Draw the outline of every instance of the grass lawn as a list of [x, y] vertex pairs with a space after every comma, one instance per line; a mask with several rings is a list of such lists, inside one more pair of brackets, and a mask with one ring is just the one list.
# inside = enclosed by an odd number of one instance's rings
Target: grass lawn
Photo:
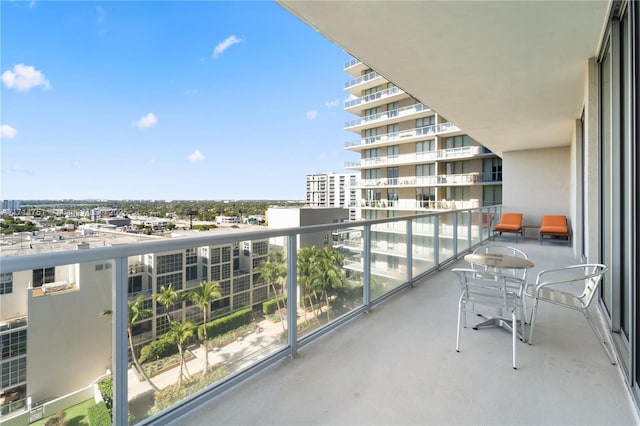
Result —
[[[65, 418], [67, 425], [72, 426], [87, 426], [89, 425], [87, 417], [87, 413], [89, 408], [95, 405], [95, 400], [92, 398], [74, 406], [68, 408], [64, 410], [65, 414]], [[53, 416], [49, 416], [35, 422], [31, 423], [31, 425], [40, 425], [44, 424], [44, 423]]]

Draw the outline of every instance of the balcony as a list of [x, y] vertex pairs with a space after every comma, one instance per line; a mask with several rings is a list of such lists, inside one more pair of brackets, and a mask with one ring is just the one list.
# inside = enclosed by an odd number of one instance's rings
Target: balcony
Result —
[[[67, 302], [64, 295], [41, 302], [76, 306], [81, 299], [84, 309], [70, 312], [48, 306], [50, 314], [45, 319], [30, 311], [30, 329], [41, 331], [46, 324], [65, 323], [41, 343], [34, 334], [27, 353], [30, 380], [37, 380], [42, 357], [55, 358], [68, 351], [83, 354], [82, 359], [73, 358], [70, 371], [60, 357], [52, 376], [59, 378], [55, 390], [65, 384], [64, 377], [94, 366], [96, 378], [104, 374], [103, 358], [112, 360], [116, 404], [114, 424], [127, 424], [127, 407], [141, 424], [263, 424], [277, 418], [288, 424], [319, 423], [323, 424], [474, 423], [549, 423], [576, 422], [601, 423], [633, 423], [635, 419], [630, 399], [616, 366], [612, 368], [583, 318], [549, 308], [540, 311], [538, 342], [533, 346], [521, 345], [519, 371], [511, 370], [510, 336], [500, 330], [466, 331], [461, 354], [454, 353], [458, 286], [450, 270], [464, 253], [490, 238], [490, 227], [479, 219], [488, 214], [499, 215], [499, 206], [357, 222], [164, 240], [137, 244], [0, 259], [3, 272], [16, 272], [65, 264], [113, 260], [108, 279], [89, 278], [90, 285], [82, 285]], [[168, 400], [166, 394], [156, 397], [156, 407], [149, 413], [145, 397], [152, 393], [150, 386], [129, 368], [127, 334], [127, 258], [133, 256], [266, 239], [283, 241], [287, 259], [287, 310], [283, 321], [260, 320], [256, 328], [224, 346], [206, 352], [198, 345], [189, 348], [194, 357], [186, 362], [191, 379], [182, 386], [180, 399]], [[302, 237], [322, 239], [329, 236], [337, 239], [336, 247], [344, 256], [343, 270], [350, 285], [347, 292], [332, 296], [329, 310], [318, 300], [306, 310], [295, 304], [306, 273], [303, 263], [298, 263], [298, 242]], [[522, 242], [518, 246], [528, 252], [537, 269], [573, 262], [570, 248]], [[177, 383], [178, 371], [176, 367], [151, 377], [162, 389]], [[11, 413], [13, 424], [26, 424], [34, 406], [21, 413]], [[205, 355], [217, 378], [199, 379]], [[65, 337], [70, 335], [87, 345], [67, 347]], [[100, 318], [97, 312], [112, 306], [113, 318]], [[145, 328], [134, 340], [150, 337]], [[27, 394], [37, 386], [27, 384]], [[76, 322], [63, 321], [70, 314]], [[99, 332], [82, 334], [97, 327]], [[52, 371], [44, 362], [43, 371]], [[255, 296], [243, 290], [247, 298]]]
[[380, 84], [384, 81], [386, 82], [386, 80], [376, 72], [374, 71], [368, 73], [357, 78], [351, 80], [345, 83], [344, 89], [349, 92], [355, 95], [360, 93], [365, 90]]
[[501, 183], [502, 179], [501, 173], [495, 172], [488, 172], [484, 173], [476, 172], [471, 173], [424, 176], [405, 176], [394, 178], [385, 178], [363, 179], [356, 183], [355, 188], [390, 187], [421, 187], [444, 186], [461, 186], [485, 184], [494, 184]]
[[[510, 335], [501, 329], [463, 330], [463, 345], [460, 354], [455, 351], [456, 310], [459, 293], [452, 267], [465, 267], [465, 262], [459, 261], [420, 281], [404, 293], [371, 310], [371, 314], [359, 317], [325, 337], [320, 341], [301, 350], [298, 358], [287, 360], [219, 397], [193, 408], [174, 424], [334, 424], [338, 425], [509, 424], [607, 424], [630, 425], [638, 422], [630, 397], [615, 366], [610, 364], [603, 350], [580, 314], [544, 306], [544, 317], [535, 327], [541, 332], [532, 346], [521, 344], [519, 348], [520, 367], [516, 372], [511, 368]], [[531, 276], [541, 269], [574, 262], [569, 247], [541, 245], [534, 240], [521, 240], [517, 247], [526, 251], [536, 264]]]
[[429, 107], [421, 103], [416, 103], [416, 104], [376, 114], [366, 116], [346, 122], [344, 126], [346, 130], [355, 131], [359, 131], [366, 127], [375, 126], [385, 123], [386, 124], [390, 124], [406, 120], [410, 118], [417, 118], [428, 115], [433, 113]]
[[396, 132], [366, 137], [359, 139], [345, 142], [345, 148], [355, 151], [359, 151], [365, 148], [390, 145], [399, 143], [414, 142], [418, 141], [428, 136], [434, 136], [447, 133], [460, 132], [461, 130], [450, 122], [437, 124]]
[[495, 155], [489, 152], [484, 152], [482, 147], [478, 146], [467, 146], [458, 148], [446, 149], [406, 154], [401, 154], [393, 156], [387, 156], [368, 158], [364, 158], [359, 161], [352, 161], [344, 163], [345, 168], [353, 169], [374, 168], [390, 165], [421, 164], [423, 163], [447, 160], [455, 160], [475, 157], [483, 155], [490, 156]]
[[369, 108], [399, 100], [407, 96], [403, 90], [397, 87], [392, 87], [387, 89], [372, 93], [358, 98], [345, 101], [344, 106], [345, 111], [360, 115], [364, 109]]
[[352, 58], [351, 60], [345, 62], [344, 67], [344, 71], [355, 77], [359, 76], [362, 72], [369, 67], [356, 58]]

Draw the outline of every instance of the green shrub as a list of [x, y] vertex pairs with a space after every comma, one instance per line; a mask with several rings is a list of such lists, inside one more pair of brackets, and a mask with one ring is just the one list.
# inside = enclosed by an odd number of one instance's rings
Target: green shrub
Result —
[[[232, 330], [244, 325], [251, 323], [253, 320], [252, 308], [247, 308], [214, 320], [206, 324], [207, 330], [207, 337], [209, 338]], [[202, 341], [204, 338], [204, 325], [198, 326], [198, 338]]]
[[60, 411], [47, 420], [43, 425], [46, 426], [62, 426], [66, 425], [65, 414], [63, 411]]
[[279, 302], [280, 306], [286, 306], [286, 300], [287, 300], [286, 296], [279, 296], [279, 297], [275, 299], [269, 300], [263, 303], [263, 307], [262, 310], [264, 315], [268, 315], [273, 314], [276, 310]]
[[87, 415], [89, 426], [110, 426], [112, 423], [110, 414], [105, 402], [101, 402], [96, 405], [88, 409], [88, 413]]
[[143, 347], [141, 350], [139, 359], [138, 360], [140, 364], [149, 361], [155, 360], [159, 358], [164, 358], [179, 352], [176, 344], [170, 341], [166, 335], [164, 335], [156, 340], [151, 342]]
[[103, 400], [110, 413], [113, 405], [113, 380], [112, 376], [101, 379], [97, 384], [98, 388], [101, 394]]
[[196, 373], [188, 379], [184, 380], [181, 387], [176, 384], [171, 385], [154, 394], [155, 404], [151, 409], [150, 414], [154, 414], [166, 408], [171, 406], [198, 391], [212, 384], [221, 380], [229, 374], [228, 368], [224, 365], [218, 365], [213, 367], [206, 373]]

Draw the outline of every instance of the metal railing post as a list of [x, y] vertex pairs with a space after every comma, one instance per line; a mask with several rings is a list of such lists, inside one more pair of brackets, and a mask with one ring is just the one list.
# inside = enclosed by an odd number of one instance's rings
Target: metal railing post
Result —
[[298, 306], [297, 293], [297, 234], [288, 235], [287, 242], [287, 316], [287, 322], [288, 326], [287, 333], [288, 343], [291, 353], [291, 357], [297, 357], [297, 312]]
[[114, 425], [124, 425], [128, 424], [128, 323], [128, 272], [127, 265], [128, 261], [126, 257], [119, 257], [114, 260], [115, 265], [113, 278], [112, 293], [112, 341], [113, 385], [113, 414], [112, 419]]
[[439, 215], [435, 215], [434, 217], [433, 215], [434, 238], [434, 266], [435, 266], [439, 269], [440, 265], [439, 254]]
[[453, 251], [455, 256], [457, 257], [458, 253], [458, 212], [454, 212], [453, 215]]
[[371, 282], [371, 225], [365, 225], [363, 231], [364, 235], [363, 242], [363, 304], [368, 312], [369, 309], [371, 298], [370, 286]]
[[407, 273], [406, 277], [408, 282], [413, 286], [412, 279], [413, 281], [412, 257], [412, 249], [413, 245], [412, 238], [412, 220], [408, 219], [406, 222], [406, 251]]

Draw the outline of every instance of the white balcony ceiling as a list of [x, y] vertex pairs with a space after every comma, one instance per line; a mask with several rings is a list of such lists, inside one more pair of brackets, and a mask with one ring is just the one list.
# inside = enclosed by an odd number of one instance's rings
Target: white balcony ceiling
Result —
[[301, 1], [279, 0], [279, 4], [349, 53], [463, 129], [475, 139], [499, 155], [508, 151], [569, 145], [575, 121], [581, 114], [588, 58], [596, 56], [610, 5], [609, 1], [381, 1], [372, 2], [352, 1]]

